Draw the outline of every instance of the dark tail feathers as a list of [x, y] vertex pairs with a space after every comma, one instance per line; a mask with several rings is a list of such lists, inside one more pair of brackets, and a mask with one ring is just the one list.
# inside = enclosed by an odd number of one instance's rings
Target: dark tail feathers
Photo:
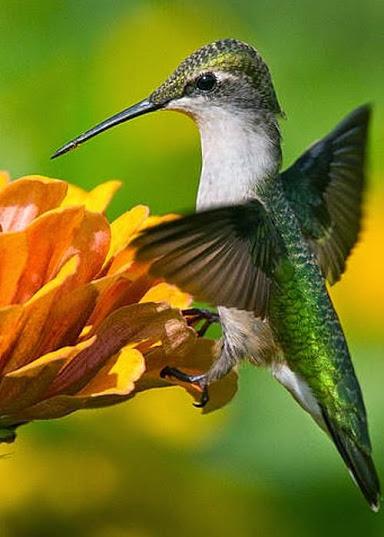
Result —
[[322, 409], [323, 417], [329, 432], [339, 452], [352, 475], [354, 480], [360, 489], [373, 511], [377, 512], [380, 507], [380, 499], [381, 493], [379, 479], [372, 459], [370, 455], [365, 453], [358, 447], [354, 441], [341, 430], [334, 425], [324, 409]]

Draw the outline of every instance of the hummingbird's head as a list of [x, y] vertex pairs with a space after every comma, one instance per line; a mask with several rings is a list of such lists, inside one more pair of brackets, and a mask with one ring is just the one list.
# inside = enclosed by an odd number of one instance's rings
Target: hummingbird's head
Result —
[[177, 110], [189, 114], [198, 119], [204, 116], [204, 112], [214, 107], [229, 108], [238, 111], [268, 112], [275, 114], [281, 114], [281, 110], [274, 90], [270, 73], [268, 68], [258, 52], [252, 47], [238, 40], [232, 39], [224, 39], [207, 45], [197, 50], [184, 60], [164, 83], [150, 95], [149, 100], [161, 108]]
[[66, 144], [55, 153], [52, 158], [59, 156], [113, 126], [138, 116], [160, 109], [176, 110], [186, 113], [199, 121], [209, 120], [213, 110], [219, 109], [236, 113], [243, 112], [250, 114], [277, 115], [282, 113], [273, 86], [269, 69], [257, 51], [252, 47], [238, 40], [232, 39], [223, 39], [204, 46], [193, 53], [182, 62], [168, 79], [163, 83], [146, 99], [109, 118]]

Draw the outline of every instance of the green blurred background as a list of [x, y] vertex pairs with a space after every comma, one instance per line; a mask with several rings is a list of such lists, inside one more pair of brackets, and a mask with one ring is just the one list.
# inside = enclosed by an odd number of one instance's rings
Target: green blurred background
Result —
[[[60, 178], [90, 188], [109, 178], [121, 178], [125, 184], [108, 212], [111, 219], [136, 203], [148, 203], [155, 214], [189, 208], [194, 204], [200, 165], [199, 138], [192, 121], [174, 113], [149, 115], [102, 135], [75, 152], [51, 162], [48, 157], [58, 146], [106, 117], [143, 98], [193, 49], [217, 38], [233, 36], [255, 44], [270, 65], [280, 100], [288, 118], [283, 124], [285, 160], [287, 164], [312, 141], [327, 132], [346, 112], [368, 100], [375, 104], [371, 143], [371, 185], [367, 202], [364, 234], [349, 263], [348, 272], [332, 293], [345, 328], [368, 407], [374, 452], [378, 467], [384, 476], [384, 390], [383, 330], [384, 306], [383, 276], [384, 212], [383, 163], [384, 131], [384, 4], [382, 0], [324, 0], [318, 3], [307, 0], [261, 0], [172, 2], [137, 0], [0, 0], [0, 168], [9, 170], [14, 177], [34, 172]], [[384, 535], [384, 514], [372, 515], [356, 490], [330, 442], [266, 372], [246, 367], [241, 372], [240, 391], [231, 406], [213, 415], [202, 417], [178, 388], [146, 393], [119, 407], [80, 413], [56, 422], [35, 423], [22, 430], [15, 445], [2, 447], [0, 465], [0, 536], [9, 537], [82, 536], [86, 537], [221, 536], [263, 536]]]

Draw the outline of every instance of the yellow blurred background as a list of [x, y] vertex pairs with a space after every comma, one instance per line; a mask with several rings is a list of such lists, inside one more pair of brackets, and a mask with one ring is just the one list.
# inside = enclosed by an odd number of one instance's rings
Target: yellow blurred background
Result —
[[[384, 104], [383, 32], [384, 10], [383, 0], [325, 0], [315, 3], [304, 0], [175, 1], [123, 0], [0, 0], [0, 168], [9, 170], [14, 178], [32, 172], [65, 179], [88, 189], [107, 179], [118, 178], [125, 182], [108, 214], [112, 219], [134, 204], [147, 203], [156, 214], [194, 206], [200, 163], [198, 132], [190, 120], [176, 114], [152, 114], [104, 134], [73, 153], [51, 162], [48, 158], [58, 146], [106, 117], [147, 96], [186, 55], [203, 44], [222, 37], [238, 37], [258, 47], [270, 65], [279, 97], [288, 118], [283, 124], [285, 164], [289, 164], [307, 145], [327, 132], [352, 108], [367, 101], [374, 103], [369, 189], [362, 238], [349, 261], [347, 273], [332, 293], [348, 339], [367, 404], [375, 458], [384, 476], [384, 367], [383, 344], [384, 294], [384, 190], [383, 186]], [[54, 422], [32, 424], [20, 430], [16, 444], [0, 448], [0, 537], [82, 536], [86, 537], [229, 536], [298, 536], [349, 535], [380, 536], [384, 534], [384, 514], [372, 515], [350, 480], [333, 446], [265, 371], [242, 368], [239, 394], [229, 407], [213, 415], [202, 416], [178, 388], [148, 392], [121, 406], [95, 411], [85, 411]]]

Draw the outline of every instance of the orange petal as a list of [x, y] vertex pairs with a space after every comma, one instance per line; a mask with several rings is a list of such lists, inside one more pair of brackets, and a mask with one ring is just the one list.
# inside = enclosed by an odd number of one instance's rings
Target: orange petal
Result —
[[[124, 307], [112, 313], [101, 325], [96, 333], [97, 338], [92, 346], [81, 353], [63, 369], [52, 386], [49, 395], [54, 395], [60, 393], [75, 393], [82, 389], [105, 364], [109, 358], [115, 354], [123, 347], [129, 344], [137, 344], [143, 341], [154, 344], [161, 341], [165, 347], [175, 349], [184, 343], [180, 331], [187, 338], [190, 332], [183, 319], [175, 310], [151, 303], [137, 304]], [[180, 328], [178, 333], [176, 325]], [[177, 334], [177, 339], [172, 335]]]
[[92, 344], [92, 339], [72, 347], [66, 347], [47, 354], [32, 362], [2, 377], [0, 385], [0, 413], [2, 416], [11, 414], [17, 412], [34, 404], [42, 398], [60, 369], [70, 360], [83, 349]]
[[88, 192], [75, 185], [69, 184], [67, 194], [62, 203], [62, 207], [67, 207], [77, 205], [83, 205], [88, 210], [94, 212], [104, 212], [116, 192], [121, 186], [121, 181], [112, 180], [111, 181], [105, 182], [97, 186], [92, 191]]
[[190, 295], [179, 290], [176, 286], [169, 284], [165, 282], [162, 282], [150, 288], [140, 301], [141, 302], [163, 302], [167, 303], [173, 307], [181, 309], [186, 308], [191, 304], [192, 300]]
[[79, 255], [80, 259], [79, 269], [77, 275], [77, 279], [78, 283], [84, 283], [94, 278], [99, 273], [109, 249], [111, 236], [109, 223], [103, 215], [99, 213], [95, 213], [86, 211], [80, 226], [75, 233], [72, 248], [73, 252]]
[[82, 408], [95, 408], [120, 402], [128, 398], [135, 387], [135, 383], [141, 376], [145, 369], [145, 362], [141, 353], [130, 347], [125, 347], [117, 354], [109, 358], [93, 379], [85, 386], [81, 392], [75, 395], [57, 395], [49, 398], [13, 416], [8, 419], [10, 423], [23, 420], [59, 418]]
[[133, 281], [129, 276], [123, 274], [115, 276], [108, 276], [96, 281], [92, 284], [98, 289], [99, 294], [96, 306], [88, 322], [92, 327], [93, 332], [97, 330], [102, 321], [115, 310], [121, 307], [137, 303], [150, 287], [153, 281], [146, 275]]
[[78, 258], [75, 256], [64, 265], [57, 276], [47, 284], [28, 302], [22, 306], [22, 317], [14, 328], [15, 341], [9, 349], [8, 353], [2, 357], [6, 363], [4, 371], [9, 372], [18, 368], [36, 359], [39, 355], [44, 354], [40, 350], [42, 341], [50, 331], [50, 324], [52, 311], [57, 307], [59, 298], [63, 296], [70, 288], [71, 282], [76, 272], [78, 264]]
[[15, 298], [18, 288], [19, 280], [25, 269], [28, 259], [28, 241], [25, 233], [15, 232], [17, 233], [0, 233], [0, 307], [6, 305], [16, 302]]
[[114, 258], [110, 260], [107, 272], [109, 274], [116, 274], [120, 272], [124, 272], [128, 269], [131, 269], [132, 277], [135, 278], [142, 274], [146, 273], [148, 271], [149, 263], [138, 263], [134, 261], [135, 257], [135, 249], [128, 246], [127, 248], [116, 254]]
[[6, 416], [5, 425], [11, 425], [20, 421], [28, 421], [38, 419], [47, 419], [58, 418], [83, 408], [95, 408], [118, 403], [129, 398], [135, 387], [135, 383], [142, 375], [145, 369], [144, 359], [140, 352], [127, 346], [117, 354], [109, 359], [105, 365], [80, 393], [75, 395], [57, 395], [42, 401], [29, 408], [25, 407], [20, 411]]
[[87, 285], [71, 290], [64, 286], [56, 292], [47, 318], [45, 327], [42, 329], [41, 336], [39, 340], [38, 350], [39, 354], [46, 353], [65, 345], [70, 345], [77, 341], [94, 308], [97, 296], [97, 290], [91, 285]]
[[16, 305], [0, 309], [0, 370], [2, 370], [4, 366], [9, 349], [17, 338], [20, 329], [22, 325], [22, 316], [23, 310], [22, 306]]
[[28, 257], [23, 274], [18, 283], [18, 290], [14, 298], [14, 302], [24, 302], [36, 293], [45, 283], [54, 278], [66, 260], [76, 253], [71, 247], [75, 231], [81, 223], [84, 217], [84, 209], [80, 207], [66, 209], [60, 209], [46, 213], [35, 220], [25, 231], [28, 248]]
[[25, 231], [28, 244], [28, 259], [25, 266], [23, 275], [19, 280], [17, 293], [14, 297], [14, 302], [25, 302], [40, 288], [55, 276], [66, 261], [76, 253], [79, 257], [79, 262], [76, 279], [77, 284], [83, 283], [93, 278], [99, 271], [109, 248], [110, 232], [108, 223], [103, 215], [86, 211], [81, 206], [64, 209], [58, 209], [45, 214], [35, 220]]
[[58, 206], [64, 197], [67, 189], [67, 184], [59, 180], [50, 179], [40, 176], [27, 176], [8, 184], [0, 193], [0, 222], [3, 231], [18, 231], [26, 228], [31, 221], [41, 214]]

